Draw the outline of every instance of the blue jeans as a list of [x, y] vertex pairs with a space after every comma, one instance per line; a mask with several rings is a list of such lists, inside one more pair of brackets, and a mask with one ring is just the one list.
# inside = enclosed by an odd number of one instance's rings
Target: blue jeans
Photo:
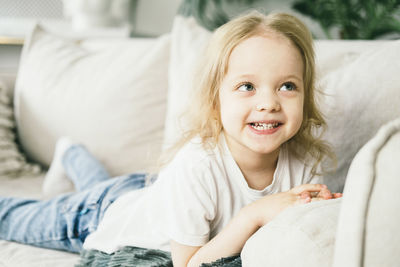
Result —
[[45, 248], [64, 250], [77, 253], [81, 251], [83, 243], [89, 234], [95, 231], [107, 208], [120, 196], [129, 191], [143, 188], [146, 184], [146, 174], [134, 174], [117, 177], [112, 179], [99, 162], [81, 145], [73, 145], [64, 154], [62, 160], [66, 173], [73, 182], [78, 192], [61, 195], [49, 200], [33, 200], [10, 197], [0, 197], [0, 239], [18, 242]]

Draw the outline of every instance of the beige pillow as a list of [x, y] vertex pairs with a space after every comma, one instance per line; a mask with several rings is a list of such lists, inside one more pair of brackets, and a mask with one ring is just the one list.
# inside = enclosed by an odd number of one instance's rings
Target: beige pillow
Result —
[[15, 97], [15, 107], [19, 138], [24, 149], [31, 158], [44, 165], [49, 165], [52, 158], [55, 142], [61, 136], [67, 136], [86, 145], [89, 149], [106, 167], [113, 176], [146, 169], [158, 157], [161, 147], [165, 119], [170, 37], [166, 35], [156, 39], [139, 39], [108, 41], [106, 45], [100, 46], [88, 41], [71, 40], [52, 35], [38, 26], [33, 31], [24, 47], [16, 84]]
[[169, 79], [168, 100], [165, 126], [164, 147], [167, 148], [174, 144], [180, 137], [185, 129], [181, 116], [186, 109], [191, 97], [194, 75], [199, 59], [211, 35], [209, 31], [199, 26], [193, 17], [184, 17], [179, 15], [175, 17], [171, 34], [171, 57], [169, 67]]
[[315, 202], [286, 209], [268, 224], [258, 230], [246, 243], [241, 254], [242, 263], [244, 267], [262, 267], [266, 266], [287, 267], [331, 267], [333, 259], [336, 229], [338, 216], [340, 208], [341, 199], [334, 199]]

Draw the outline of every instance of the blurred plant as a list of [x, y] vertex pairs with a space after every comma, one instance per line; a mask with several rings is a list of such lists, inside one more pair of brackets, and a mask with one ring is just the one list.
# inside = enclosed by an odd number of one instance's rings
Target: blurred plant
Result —
[[293, 8], [298, 11], [313, 18], [319, 22], [328, 39], [333, 39], [329, 31], [334, 27], [338, 27], [341, 39], [375, 39], [385, 34], [394, 33], [400, 33], [400, 0], [298, 0], [293, 3]]
[[178, 13], [185, 16], [193, 16], [201, 25], [209, 30], [213, 30], [224, 24], [229, 21], [232, 14], [228, 14], [224, 8], [225, 5], [230, 5], [251, 4], [257, 0], [184, 0], [179, 8]]

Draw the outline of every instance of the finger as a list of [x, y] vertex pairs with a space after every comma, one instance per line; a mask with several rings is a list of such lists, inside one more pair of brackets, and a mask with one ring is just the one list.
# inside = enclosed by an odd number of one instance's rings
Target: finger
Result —
[[304, 195], [300, 195], [300, 196], [297, 201], [296, 203], [299, 204], [303, 204], [310, 203], [312, 200], [311, 196]]
[[327, 188], [327, 186], [323, 184], [305, 184], [301, 185], [294, 187], [291, 191], [296, 194], [301, 194], [301, 193], [306, 191], [310, 192], [314, 192], [314, 191], [318, 192], [325, 188]]
[[323, 189], [318, 193], [317, 197], [320, 197], [324, 199], [332, 199], [333, 197], [333, 196], [330, 190], [328, 189]]
[[334, 193], [333, 196], [333, 198], [340, 198], [344, 195], [341, 193]]
[[300, 195], [300, 198], [304, 198], [303, 199], [307, 198], [311, 198], [312, 196], [310, 192], [304, 191], [306, 192], [302, 192]]

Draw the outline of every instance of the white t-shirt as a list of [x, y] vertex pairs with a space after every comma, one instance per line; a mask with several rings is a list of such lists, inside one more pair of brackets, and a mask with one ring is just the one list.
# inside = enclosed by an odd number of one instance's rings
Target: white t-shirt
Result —
[[127, 193], [118, 198], [107, 210], [96, 231], [88, 236], [84, 244], [84, 249], [96, 249], [107, 253], [111, 253], [125, 246], [133, 246], [170, 251], [169, 240], [173, 240], [179, 243], [190, 246], [202, 246], [219, 233], [223, 228], [242, 207], [266, 195], [286, 191], [295, 186], [306, 183], [321, 183], [320, 176], [314, 176], [313, 180], [310, 175], [311, 165], [307, 165], [288, 153], [286, 146], [282, 146], [272, 183], [263, 190], [254, 190], [249, 187], [242, 173], [233, 158], [222, 134], [221, 138], [221, 151], [217, 145], [214, 150], [206, 151], [198, 139], [194, 139], [183, 147], [174, 158], [159, 174], [157, 181], [149, 187]]

